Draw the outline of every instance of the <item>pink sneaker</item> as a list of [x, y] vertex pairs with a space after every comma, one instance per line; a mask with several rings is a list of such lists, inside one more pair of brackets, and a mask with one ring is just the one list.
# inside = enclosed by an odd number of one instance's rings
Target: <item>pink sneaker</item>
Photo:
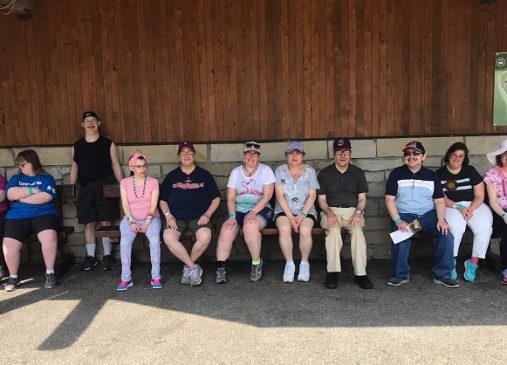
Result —
[[163, 285], [160, 279], [152, 279], [151, 284], [153, 289], [162, 289], [163, 287]]
[[126, 291], [129, 287], [133, 286], [133, 281], [131, 280], [129, 281], [121, 281], [116, 288], [117, 291]]

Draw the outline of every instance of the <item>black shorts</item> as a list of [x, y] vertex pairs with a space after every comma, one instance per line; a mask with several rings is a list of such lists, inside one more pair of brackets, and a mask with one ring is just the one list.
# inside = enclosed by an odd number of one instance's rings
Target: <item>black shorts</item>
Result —
[[119, 210], [118, 199], [114, 198], [103, 198], [103, 185], [114, 184], [118, 184], [114, 176], [100, 181], [91, 183], [90, 184], [79, 188], [76, 204], [78, 218], [78, 222], [82, 224], [103, 221], [112, 221], [119, 218]]
[[[311, 214], [307, 214], [306, 218], [307, 218], [311, 219], [314, 223], [314, 227], [318, 226], [317, 222], [316, 217]], [[275, 215], [274, 221], [276, 222], [277, 218], [282, 216], [286, 216], [285, 212], [281, 212]], [[296, 217], [295, 214], [294, 217]]]
[[55, 215], [45, 215], [37, 217], [32, 218], [16, 219], [6, 219], [5, 221], [4, 238], [11, 238], [21, 242], [23, 242], [30, 233], [34, 233], [37, 234], [45, 230], [58, 230], [58, 217]]

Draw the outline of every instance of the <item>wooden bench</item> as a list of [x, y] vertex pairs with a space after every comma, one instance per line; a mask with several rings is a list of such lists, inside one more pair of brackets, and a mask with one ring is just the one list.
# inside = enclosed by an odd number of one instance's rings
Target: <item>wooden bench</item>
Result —
[[[75, 261], [74, 255], [65, 251], [69, 236], [74, 232], [74, 226], [67, 226], [63, 224], [63, 207], [64, 203], [74, 202], [73, 201], [76, 195], [75, 192], [75, 185], [68, 184], [56, 185], [57, 193], [57, 198], [56, 205], [58, 212], [58, 219], [59, 227], [57, 231], [57, 257], [55, 265], [55, 273], [58, 278], [60, 277], [74, 265]], [[31, 248], [31, 243], [37, 242], [37, 238], [35, 234], [31, 234], [27, 239], [28, 256], [30, 259], [32, 251]]]

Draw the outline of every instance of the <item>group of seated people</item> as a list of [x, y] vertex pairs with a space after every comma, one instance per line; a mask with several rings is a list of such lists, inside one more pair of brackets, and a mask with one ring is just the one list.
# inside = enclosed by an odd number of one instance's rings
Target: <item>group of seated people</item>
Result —
[[[216, 251], [216, 284], [227, 283], [227, 261], [240, 228], [251, 258], [250, 282], [261, 280], [263, 265], [261, 257], [262, 229], [273, 224], [278, 228], [280, 248], [286, 261], [282, 280], [288, 284], [296, 280], [305, 282], [310, 280], [310, 254], [312, 247], [312, 228], [319, 223], [326, 233], [325, 243], [327, 263], [326, 288], [336, 289], [341, 268], [342, 230], [347, 230], [351, 237], [351, 255], [355, 280], [362, 289], [371, 289], [373, 285], [366, 273], [367, 257], [364, 230], [368, 187], [364, 171], [351, 163], [352, 150], [349, 138], [338, 138], [333, 141], [334, 162], [318, 174], [305, 160], [305, 147], [300, 141], [289, 141], [285, 152], [286, 163], [274, 170], [260, 162], [261, 145], [254, 141], [246, 142], [243, 148], [243, 163], [232, 170], [227, 185], [227, 214], [219, 232]], [[120, 224], [121, 279], [115, 290], [124, 291], [133, 285], [131, 266], [132, 245], [137, 234], [145, 234], [149, 242], [151, 262], [151, 286], [155, 289], [164, 288], [160, 272], [160, 237], [164, 225], [162, 237], [170, 252], [184, 264], [180, 283], [196, 287], [202, 283], [203, 270], [197, 262], [209, 246], [212, 238], [211, 218], [220, 205], [220, 193], [212, 174], [195, 164], [195, 148], [190, 141], [181, 142], [178, 147], [180, 165], [167, 175], [160, 186], [157, 179], [148, 175], [148, 159], [143, 153], [136, 153], [127, 160], [132, 175], [123, 179], [114, 142], [99, 134], [100, 120], [94, 112], [85, 112], [81, 121], [86, 135], [74, 144], [70, 181], [78, 185], [77, 209], [79, 222], [84, 224], [87, 256], [79, 267], [86, 272], [96, 266], [94, 230], [97, 224], [107, 225], [119, 215], [115, 204], [102, 196], [103, 184], [118, 183], [124, 215]], [[419, 141], [411, 141], [403, 149], [403, 165], [391, 171], [386, 185], [385, 202], [391, 221], [391, 231], [407, 231], [414, 228], [429, 232], [435, 239], [435, 264], [432, 270], [434, 283], [453, 288], [458, 287], [456, 259], [464, 231], [468, 225], [474, 234], [472, 253], [464, 265], [463, 279], [472, 283], [476, 277], [479, 260], [485, 258], [493, 228], [501, 234], [500, 249], [502, 273], [500, 283], [507, 286], [507, 139], [498, 149], [486, 155], [494, 166], [486, 172], [484, 179], [469, 163], [467, 146], [459, 141], [450, 146], [443, 159], [443, 166], [435, 172], [423, 166], [426, 155], [425, 147]], [[13, 292], [20, 284], [18, 273], [22, 243], [31, 232], [35, 233], [41, 244], [46, 270], [46, 289], [57, 286], [54, 270], [57, 247], [57, 231], [56, 186], [53, 177], [45, 172], [35, 151], [26, 149], [15, 157], [20, 171], [7, 181], [0, 174], [0, 229], [3, 233], [3, 253], [10, 276], [4, 290]], [[409, 237], [390, 246], [394, 276], [386, 282], [390, 286], [399, 286], [410, 281], [410, 267], [408, 263], [411, 241]], [[109, 240], [103, 240], [104, 267], [109, 270], [114, 263]], [[299, 235], [300, 262], [297, 269], [294, 262], [292, 236]], [[181, 241], [181, 234], [191, 231], [195, 239], [189, 253]], [[0, 261], [0, 276], [6, 275], [4, 267]], [[275, 207], [271, 207], [273, 193], [276, 197]], [[316, 208], [316, 200], [320, 209], [320, 218]]]

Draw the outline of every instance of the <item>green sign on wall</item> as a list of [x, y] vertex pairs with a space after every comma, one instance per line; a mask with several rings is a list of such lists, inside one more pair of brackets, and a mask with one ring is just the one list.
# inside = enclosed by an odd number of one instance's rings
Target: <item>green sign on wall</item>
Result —
[[495, 55], [495, 70], [494, 93], [493, 123], [494, 126], [507, 126], [507, 52], [497, 52]]

